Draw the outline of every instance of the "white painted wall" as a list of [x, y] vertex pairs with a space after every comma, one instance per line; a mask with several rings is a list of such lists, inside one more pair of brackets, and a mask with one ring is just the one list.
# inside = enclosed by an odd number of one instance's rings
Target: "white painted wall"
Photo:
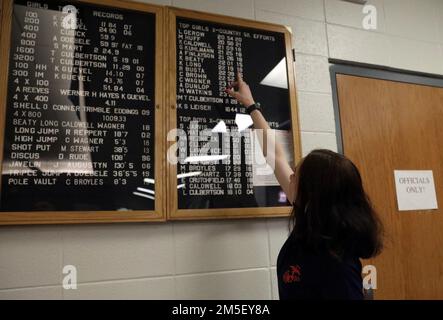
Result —
[[[287, 221], [283, 219], [241, 221], [182, 222], [159, 224], [143, 224], [5, 227], [0, 228], [0, 299], [11, 298], [65, 299], [86, 298], [180, 299], [265, 299], [278, 298], [275, 273], [275, 264], [279, 250], [287, 235]], [[371, 63], [424, 72], [443, 74], [443, 0], [369, 0], [378, 8], [379, 28], [375, 31], [365, 31], [361, 25], [362, 17], [361, 6], [334, 0], [147, 0], [146, 2], [175, 6], [290, 25], [294, 31], [297, 56], [296, 73], [301, 121], [303, 154], [317, 147], [336, 149], [335, 130], [329, 74], [328, 57]], [[62, 267], [67, 264], [75, 265], [78, 270], [79, 289], [66, 291], [62, 289]]]

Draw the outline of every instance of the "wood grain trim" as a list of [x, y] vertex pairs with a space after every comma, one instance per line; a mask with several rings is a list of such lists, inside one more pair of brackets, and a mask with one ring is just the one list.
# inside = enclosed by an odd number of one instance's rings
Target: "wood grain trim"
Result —
[[[2, 19], [0, 38], [0, 61], [3, 61], [0, 65], [0, 134], [0, 172], [2, 172], [4, 140], [5, 125], [6, 117], [6, 110], [8, 87], [9, 63], [10, 44], [13, 6], [12, 5], [12, 0], [7, 0], [2, 3]], [[8, 217], [0, 212], [0, 226]], [[3, 175], [0, 173], [0, 191], [1, 189]]]
[[[164, 134], [163, 116], [164, 104], [164, 72], [163, 68], [165, 48], [164, 39], [164, 19], [165, 11], [164, 7], [127, 1], [113, 0], [102, 1], [98, 0], [81, 0], [77, 2], [145, 12], [156, 14], [156, 66], [161, 66], [156, 71], [155, 77], [156, 81], [155, 93], [156, 97], [155, 118], [155, 167], [156, 193], [156, 201], [155, 210], [119, 211], [77, 211], [35, 212], [0, 212], [0, 225], [48, 224], [70, 224], [93, 223], [140, 222], [157, 222], [166, 220], [165, 206], [166, 202], [165, 191], [164, 145], [162, 138]], [[2, 10], [3, 16], [2, 23], [0, 60], [8, 62], [0, 64], [0, 133], [0, 159], [2, 164], [7, 97], [8, 75], [12, 15], [13, 9], [13, 0], [4, 0]]]
[[[168, 7], [168, 25], [169, 29], [167, 42], [169, 47], [168, 69], [167, 76], [169, 82], [167, 86], [169, 91], [168, 98], [168, 130], [176, 128], [177, 115], [176, 100], [176, 18], [181, 17], [241, 27], [253, 28], [259, 30], [283, 33], [285, 39], [288, 76], [288, 82], [290, 98], [291, 119], [293, 128], [293, 139], [294, 161], [297, 162], [301, 159], [301, 148], [298, 113], [295, 83], [293, 54], [292, 51], [292, 34], [285, 26], [226, 16], [215, 14], [204, 13], [196, 11]], [[241, 208], [217, 209], [196, 209], [188, 210], [178, 209], [177, 180], [177, 166], [168, 162], [168, 194], [169, 198], [168, 209], [168, 220], [224, 219], [233, 218], [282, 217], [286, 217], [292, 212], [292, 207]], [[175, 142], [168, 142], [168, 149]]]
[[283, 217], [288, 217], [292, 211], [292, 207], [274, 207], [258, 208], [255, 207], [251, 208], [238, 208], [216, 209], [202, 209], [198, 210], [190, 209], [179, 209], [173, 217], [173, 220], [177, 220], [214, 219], [223, 219], [234, 218], [238, 219], [249, 218], [260, 218]]
[[[176, 42], [175, 44], [176, 36], [176, 16], [173, 11], [168, 10], [167, 19], [167, 36], [168, 50], [167, 75], [167, 86], [169, 94], [167, 96], [167, 126], [168, 132], [176, 128], [177, 118], [176, 93]], [[167, 211], [167, 215], [168, 219], [173, 219], [178, 207], [177, 182], [177, 169], [176, 165], [171, 164], [170, 161], [167, 161], [168, 202]], [[167, 141], [167, 149], [174, 145], [175, 141]]]
[[294, 159], [295, 165], [302, 157], [301, 143], [300, 130], [300, 124], [299, 117], [297, 93], [295, 79], [295, 68], [293, 56], [292, 35], [288, 30], [285, 33], [287, 65], [288, 75], [288, 82], [290, 98], [291, 119], [292, 125], [292, 129], [293, 143]]
[[255, 28], [253, 29], [261, 30], [291, 34], [286, 26], [265, 22], [261, 22], [253, 20], [222, 15], [218, 14], [203, 12], [198, 11], [194, 10], [183, 9], [174, 7], [168, 7], [169, 12], [172, 16], [192, 19], [199, 20], [204, 20], [209, 22], [235, 26], [240, 27]]

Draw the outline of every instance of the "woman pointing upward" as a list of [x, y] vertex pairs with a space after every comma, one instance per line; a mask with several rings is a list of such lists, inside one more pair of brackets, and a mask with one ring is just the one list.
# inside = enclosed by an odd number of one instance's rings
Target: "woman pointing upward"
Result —
[[[363, 188], [361, 176], [355, 165], [344, 156], [328, 150], [315, 150], [302, 159], [294, 170], [290, 167], [280, 143], [276, 140], [273, 146], [264, 146], [263, 151], [269, 164], [273, 166], [275, 175], [293, 208], [291, 216], [291, 232], [279, 254], [277, 262], [277, 271], [280, 299], [363, 299], [362, 268], [360, 258], [366, 259], [378, 255], [382, 248], [382, 226]], [[255, 128], [263, 130], [264, 136], [263, 141], [272, 141], [276, 139], [267, 139], [267, 135], [272, 134], [272, 130], [255, 102], [248, 85], [238, 73], [237, 80], [225, 91], [248, 109]]]

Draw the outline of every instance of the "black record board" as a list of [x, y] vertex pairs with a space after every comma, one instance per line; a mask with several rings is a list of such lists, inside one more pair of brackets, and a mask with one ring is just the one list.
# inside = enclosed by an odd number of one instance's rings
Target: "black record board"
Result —
[[[291, 209], [270, 168], [266, 166], [245, 109], [224, 93], [225, 88], [239, 71], [249, 84], [267, 119], [285, 148], [288, 158], [296, 163], [300, 158], [300, 143], [295, 90], [291, 34], [282, 26], [191, 11], [117, 0], [45, 1], [6, 0], [2, 2], [1, 39], [0, 93], [0, 153], [2, 175], [0, 183], [0, 224], [100, 223], [105, 222], [164, 221], [167, 214], [170, 219], [194, 219], [286, 216]], [[178, 146], [179, 164], [167, 160], [174, 147]], [[174, 138], [173, 130], [186, 133], [187, 142]], [[210, 136], [210, 140], [200, 135], [203, 131]], [[202, 151], [210, 146], [211, 152]]]
[[120, 212], [123, 219], [131, 220], [131, 211], [153, 212], [159, 209], [162, 200], [154, 195], [162, 193], [156, 160], [161, 150], [155, 140], [162, 120], [157, 112], [161, 98], [156, 87], [161, 62], [157, 58], [161, 22], [158, 17], [163, 8], [134, 4], [135, 11], [126, 3], [115, 1], [106, 2], [109, 7], [90, 2], [66, 1], [29, 1], [15, 0], [7, 9], [11, 11], [9, 63], [5, 108], [0, 210], [6, 212]]
[[168, 16], [175, 26], [173, 44], [175, 48], [168, 61], [174, 64], [175, 83], [169, 88], [175, 92], [170, 104], [176, 104], [169, 128], [177, 127], [182, 136], [177, 137], [177, 164], [171, 166], [170, 190], [177, 195], [170, 211], [173, 218], [181, 219], [207, 217], [247, 216], [288, 214], [287, 200], [270, 167], [266, 166], [260, 158], [261, 150], [255, 136], [255, 131], [251, 129], [252, 121], [244, 108], [226, 94], [224, 90], [236, 77], [238, 71], [250, 86], [256, 101], [260, 102], [265, 117], [277, 134], [276, 139], [283, 143], [289, 160], [293, 162], [299, 159], [299, 148], [298, 125], [293, 78], [293, 60], [289, 32], [283, 27], [177, 9]]

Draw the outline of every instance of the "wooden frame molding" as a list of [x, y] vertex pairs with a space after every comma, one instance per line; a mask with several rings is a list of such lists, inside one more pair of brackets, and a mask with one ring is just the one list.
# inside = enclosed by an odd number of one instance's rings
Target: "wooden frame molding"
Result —
[[[138, 222], [154, 222], [165, 221], [166, 216], [165, 211], [166, 200], [164, 196], [166, 188], [164, 166], [165, 161], [163, 140], [164, 132], [163, 122], [164, 92], [163, 88], [164, 74], [164, 14], [165, 8], [161, 6], [151, 5], [134, 2], [115, 0], [102, 1], [98, 0], [71, 1], [74, 5], [75, 2], [136, 11], [152, 13], [156, 15], [156, 43], [155, 64], [160, 67], [156, 68], [155, 81], [155, 95], [156, 99], [155, 114], [155, 171], [156, 191], [155, 210], [151, 211], [136, 210], [132, 211], [76, 211], [34, 212], [0, 212], [0, 225], [39, 224], [68, 224], [91, 223]], [[11, 34], [11, 24], [13, 9], [13, 0], [4, 0], [2, 4], [3, 19], [1, 19], [1, 42], [0, 60], [8, 63], [1, 63], [0, 68], [0, 133], [0, 159], [2, 164], [6, 109], [7, 105], [8, 70]]]
[[[169, 7], [167, 15], [168, 25], [167, 39], [168, 43], [168, 68], [167, 77], [168, 81], [167, 86], [169, 94], [167, 96], [168, 112], [166, 127], [170, 130], [176, 128], [177, 115], [176, 96], [176, 17], [186, 18], [241, 27], [253, 28], [259, 30], [283, 33], [285, 39], [291, 113], [294, 159], [296, 162], [301, 159], [301, 146], [294, 72], [292, 45], [292, 35], [286, 26], [273, 24], [200, 12], [196, 11]], [[284, 217], [289, 215], [292, 209], [290, 206], [282, 207], [268, 207], [213, 209], [178, 209], [177, 180], [177, 166], [167, 162], [168, 180], [168, 220], [175, 220], [218, 219], [231, 218]], [[167, 146], [167, 150], [174, 142], [168, 141]]]
[[[0, 212], [0, 225], [37, 224], [67, 224], [133, 222], [159, 222], [168, 220], [218, 219], [231, 218], [229, 219], [266, 217], [284, 217], [290, 214], [292, 207], [264, 207], [221, 209], [200, 209], [178, 210], [177, 181], [177, 166], [169, 163], [167, 159], [167, 151], [174, 142], [167, 141], [168, 131], [176, 127], [177, 114], [176, 95], [176, 18], [181, 17], [222, 24], [280, 33], [284, 35], [286, 60], [287, 64], [290, 110], [292, 124], [293, 156], [295, 163], [301, 159], [301, 148], [299, 123], [296, 94], [292, 42], [292, 35], [288, 28], [284, 26], [225, 16], [169, 7], [146, 4], [122, 0], [110, 0], [106, 1], [96, 0], [72, 0], [72, 4], [81, 3], [113, 8], [152, 13], [156, 16], [155, 63], [155, 95], [156, 99], [155, 112], [155, 185], [156, 191], [155, 210], [147, 211], [140, 210], [130, 211], [74, 211]], [[4, 0], [0, 9], [1, 43], [0, 59], [4, 62], [0, 66], [0, 130], [2, 134], [0, 138], [0, 158], [1, 164], [3, 159], [4, 135], [7, 104], [9, 59], [11, 38], [11, 25], [13, 9], [13, 0]]]

